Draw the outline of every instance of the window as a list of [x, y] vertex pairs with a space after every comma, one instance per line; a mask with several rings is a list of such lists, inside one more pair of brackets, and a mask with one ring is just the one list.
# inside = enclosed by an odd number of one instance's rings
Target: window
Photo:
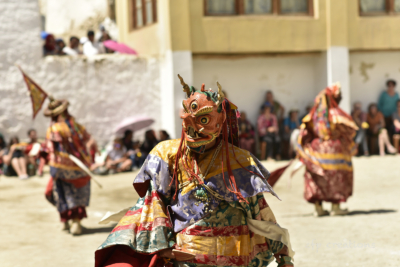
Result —
[[397, 13], [400, 13], [400, 0], [360, 0], [359, 4], [360, 14], [368, 16], [369, 15], [393, 15]]
[[133, 27], [134, 29], [138, 28], [155, 23], [157, 21], [156, 10], [157, 12], [156, 5], [156, 1], [158, 0], [132, 0], [132, 7]]
[[205, 10], [205, 15], [211, 16], [226, 15], [313, 15], [313, 0], [204, 0]]

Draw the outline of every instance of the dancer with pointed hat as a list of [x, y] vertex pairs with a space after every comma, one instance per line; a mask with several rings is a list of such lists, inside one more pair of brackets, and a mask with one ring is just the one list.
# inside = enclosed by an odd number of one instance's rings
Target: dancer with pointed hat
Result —
[[[342, 98], [340, 83], [328, 87], [320, 92], [315, 99], [314, 106], [310, 112], [303, 120], [298, 141], [298, 154], [301, 161], [306, 165], [305, 178], [305, 187], [304, 196], [307, 201], [315, 205], [315, 216], [334, 215], [346, 215], [348, 211], [340, 208], [340, 203], [346, 202], [353, 192], [353, 168], [351, 159], [357, 150], [353, 139], [358, 128], [350, 115], [349, 115], [338, 106]], [[330, 213], [322, 208], [322, 202], [328, 202], [332, 203], [332, 208]]]
[[59, 213], [62, 224], [62, 229], [69, 231], [73, 235], [78, 235], [82, 233], [81, 220], [87, 216], [86, 208], [89, 204], [90, 194], [90, 176], [78, 166], [70, 159], [69, 155], [73, 155], [81, 161], [87, 166], [90, 166], [92, 160], [87, 147], [88, 144], [91, 139], [90, 135], [82, 125], [76, 122], [74, 117], [69, 114], [68, 110], [69, 102], [66, 100], [56, 100], [49, 96], [50, 100], [48, 107], [44, 110], [44, 115], [51, 118], [51, 124], [47, 131], [46, 138], [46, 146], [50, 155], [50, 161], [49, 161], [51, 177], [47, 186], [46, 193], [46, 197], [52, 204], [56, 206]]
[[182, 139], [170, 140], [159, 143], [150, 153], [140, 171], [134, 180], [133, 185], [140, 198], [135, 206], [130, 208], [95, 253], [96, 266], [118, 267], [157, 266], [267, 266], [275, 257], [280, 266], [293, 266], [291, 259], [294, 254], [290, 244], [288, 231], [277, 224], [275, 218], [262, 193], [276, 194], [267, 182], [269, 173], [259, 161], [248, 151], [238, 148], [237, 107], [226, 99], [219, 84], [217, 92], [205, 89], [203, 84], [200, 91], [188, 86], [179, 75], [187, 98], [182, 103], [184, 111], [182, 118]]

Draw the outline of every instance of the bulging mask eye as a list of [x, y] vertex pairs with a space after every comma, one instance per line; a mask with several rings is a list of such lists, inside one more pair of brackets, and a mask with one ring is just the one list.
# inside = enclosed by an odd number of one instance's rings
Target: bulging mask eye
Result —
[[201, 125], [202, 124], [208, 124], [210, 120], [209, 117], [204, 117], [200, 118]]
[[191, 103], [191, 107], [190, 105], [192, 111], [194, 111], [198, 109], [198, 103], [195, 101]]

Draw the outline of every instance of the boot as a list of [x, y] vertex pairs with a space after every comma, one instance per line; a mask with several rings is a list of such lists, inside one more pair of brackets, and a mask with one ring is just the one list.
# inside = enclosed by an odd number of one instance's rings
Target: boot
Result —
[[67, 220], [66, 222], [63, 222], [62, 225], [61, 230], [64, 231], [68, 231], [70, 227], [69, 228], [69, 224]]
[[325, 216], [329, 214], [329, 212], [325, 210], [323, 210], [322, 203], [317, 201], [316, 203], [315, 201], [315, 209], [314, 216], [317, 217]]
[[82, 227], [80, 223], [80, 220], [78, 219], [73, 219], [73, 221], [70, 228], [70, 233], [73, 235], [80, 235], [82, 232]]
[[330, 213], [331, 216], [337, 216], [344, 215], [348, 214], [348, 210], [346, 209], [340, 209], [340, 204], [336, 204], [332, 203], [332, 209]]

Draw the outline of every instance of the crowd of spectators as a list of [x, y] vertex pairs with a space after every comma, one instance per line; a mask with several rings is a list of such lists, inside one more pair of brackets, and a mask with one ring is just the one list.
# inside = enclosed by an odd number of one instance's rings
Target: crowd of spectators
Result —
[[[289, 159], [295, 157], [295, 146], [299, 132], [300, 126], [305, 115], [309, 113], [312, 107], [307, 105], [304, 115], [299, 116], [299, 111], [295, 109], [290, 109], [285, 118], [285, 108], [274, 97], [272, 91], [268, 91], [265, 96], [265, 100], [261, 107], [257, 121], [256, 128], [248, 121], [246, 113], [242, 112], [239, 121], [239, 137], [241, 147], [248, 150], [253, 153], [259, 153], [261, 160], [270, 159], [280, 160], [282, 158]], [[386, 153], [395, 154], [399, 152], [400, 138], [400, 102], [398, 93], [395, 91], [396, 81], [392, 80], [388, 80], [386, 84], [387, 88], [380, 96], [377, 103], [371, 103], [368, 108], [367, 112], [363, 111], [361, 103], [359, 102], [354, 103], [351, 115], [353, 119], [359, 128], [357, 132], [354, 140], [358, 148], [358, 155], [365, 155], [376, 154], [385, 155]]]
[[54, 55], [68, 55], [72, 56], [83, 55], [90, 56], [98, 54], [114, 53], [114, 51], [104, 46], [104, 41], [113, 40], [103, 26], [100, 29], [99, 37], [96, 39], [95, 31], [89, 30], [86, 36], [79, 38], [75, 36], [70, 36], [68, 46], [62, 38], [55, 38], [53, 34], [44, 32], [42, 34], [42, 38], [44, 39], [43, 50], [43, 56]]
[[[143, 142], [133, 141], [133, 131], [127, 130], [122, 138], [114, 138], [112, 145], [109, 149], [102, 150], [105, 156], [101, 161], [102, 156], [98, 158], [97, 162], [92, 164], [90, 168], [93, 172], [100, 175], [111, 174], [135, 170], [141, 167], [150, 151], [161, 141], [169, 140], [170, 138], [167, 132], [163, 130], [159, 131], [158, 139], [154, 130], [149, 130], [145, 132], [145, 137]], [[26, 179], [37, 174], [42, 177], [44, 167], [48, 162], [48, 151], [44, 142], [38, 141], [36, 130], [30, 129], [28, 133], [29, 142], [20, 142], [19, 136], [12, 136], [7, 144], [4, 138], [0, 133], [0, 174], [17, 177], [22, 180]], [[97, 149], [97, 145], [86, 144], [93, 158], [93, 162], [95, 162], [95, 152]], [[90, 149], [95, 146], [95, 149]]]

